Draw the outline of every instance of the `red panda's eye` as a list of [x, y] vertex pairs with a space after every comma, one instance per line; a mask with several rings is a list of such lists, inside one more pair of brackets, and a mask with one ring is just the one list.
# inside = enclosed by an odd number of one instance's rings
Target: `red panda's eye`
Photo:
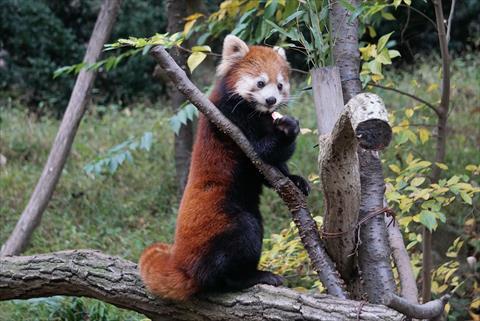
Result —
[[265, 86], [265, 82], [263, 81], [258, 81], [257, 84], [258, 89], [259, 88], [263, 88]]
[[277, 86], [278, 90], [282, 90], [283, 86], [280, 82]]

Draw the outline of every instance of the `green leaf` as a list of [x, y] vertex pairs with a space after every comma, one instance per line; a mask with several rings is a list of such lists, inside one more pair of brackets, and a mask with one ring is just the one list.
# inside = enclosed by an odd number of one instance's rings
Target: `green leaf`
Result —
[[391, 13], [387, 12], [382, 12], [382, 14], [381, 14], [384, 19], [388, 21], [396, 20], [396, 19]]
[[383, 64], [391, 64], [391, 60], [387, 49], [385, 47], [377, 56], [375, 59]]
[[207, 45], [203, 45], [201, 46], [193, 46], [191, 50], [194, 52], [211, 52], [211, 47]]
[[378, 52], [382, 51], [385, 46], [387, 43], [390, 37], [393, 33], [394, 32], [391, 32], [381, 37], [380, 38], [377, 44], [377, 50]]
[[278, 5], [278, 0], [272, 0], [267, 3], [264, 13], [264, 17], [266, 18], [270, 18], [273, 17], [274, 14]]
[[472, 199], [466, 192], [462, 191], [461, 190], [460, 195], [464, 202], [470, 205], [472, 205]]
[[370, 70], [373, 74], [382, 75], [382, 65], [379, 61], [375, 60], [371, 60], [373, 61], [368, 62], [368, 66]]
[[397, 57], [401, 56], [400, 52], [396, 50], [388, 50], [389, 57], [392, 59]]
[[438, 225], [436, 219], [436, 215], [434, 212], [426, 210], [422, 210], [419, 216], [420, 222], [431, 231], [435, 230]]
[[140, 148], [145, 150], [149, 151], [151, 147], [153, 139], [153, 135], [152, 132], [145, 132], [141, 139], [140, 146]]
[[425, 177], [415, 177], [410, 183], [411, 186], [417, 187], [422, 184], [425, 180]]
[[207, 56], [205, 53], [201, 52], [193, 52], [188, 58], [187, 60], [187, 64], [191, 72], [193, 73], [193, 72], [201, 63]]
[[346, 0], [340, 0], [341, 5], [346, 9], [352, 13], [355, 11], [355, 6], [354, 6], [349, 2]]
[[304, 14], [304, 12], [300, 10], [295, 12], [289, 16], [284, 20], [281, 22], [281, 26], [285, 26], [286, 25], [293, 20], [300, 16]]

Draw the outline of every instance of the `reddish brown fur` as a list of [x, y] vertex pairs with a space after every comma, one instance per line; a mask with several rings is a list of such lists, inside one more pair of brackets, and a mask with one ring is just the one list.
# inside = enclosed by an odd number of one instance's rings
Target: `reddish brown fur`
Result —
[[[202, 114], [199, 120], [197, 136], [192, 155], [192, 164], [187, 185], [180, 206], [176, 230], [175, 241], [173, 246], [157, 243], [145, 249], [140, 258], [140, 272], [145, 284], [150, 291], [161, 296], [179, 300], [184, 300], [199, 290], [198, 289], [192, 276], [192, 269], [201, 253], [208, 248], [208, 241], [227, 228], [228, 222], [221, 209], [222, 195], [226, 195], [226, 190], [229, 186], [235, 157], [231, 151], [227, 150], [223, 144], [214, 137], [212, 131], [208, 129], [208, 122]], [[204, 188], [207, 183], [209, 188]]]
[[[194, 145], [188, 181], [180, 206], [174, 244], [170, 245], [157, 243], [145, 249], [140, 258], [140, 273], [144, 282], [149, 290], [153, 293], [163, 297], [179, 300], [184, 300], [200, 290], [195, 281], [193, 268], [204, 252], [208, 250], [208, 242], [220, 233], [226, 230], [229, 225], [227, 215], [223, 212], [222, 205], [232, 180], [235, 163], [241, 152], [233, 142], [220, 141], [211, 129], [208, 120], [202, 115], [199, 119], [196, 140]], [[288, 63], [269, 48], [253, 46], [245, 57], [227, 75], [227, 83], [233, 86], [236, 81], [243, 75], [247, 74], [256, 76], [262, 72], [267, 73], [270, 79], [275, 79], [280, 67], [286, 81], [288, 78]], [[217, 85], [209, 99], [215, 104], [221, 97]]]

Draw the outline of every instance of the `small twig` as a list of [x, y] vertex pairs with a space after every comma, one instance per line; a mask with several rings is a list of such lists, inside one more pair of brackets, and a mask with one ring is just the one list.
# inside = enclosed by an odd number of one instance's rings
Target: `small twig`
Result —
[[296, 72], [303, 74], [310, 74], [308, 73], [310, 72], [306, 71], [299, 69], [294, 68], [290, 68], [291, 71]]
[[409, 25], [411, 13], [411, 7], [409, 6], [407, 6], [407, 19], [403, 28], [402, 27], [401, 36], [401, 43], [404, 43], [404, 35]]
[[424, 104], [431, 109], [438, 115], [439, 115], [439, 111], [434, 105], [419, 97], [410, 93], [391, 87], [388, 87], [377, 84], [370, 82], [369, 81], [368, 85], [386, 90], [390, 90], [411, 98], [419, 102]]
[[[192, 53], [195, 51], [192, 51], [192, 50], [179, 45], [176, 46], [176, 47], [181, 50], [185, 51], [186, 52]], [[204, 54], [212, 56], [221, 57], [222, 55], [218, 53], [212, 52], [204, 52], [202, 51]]]
[[435, 30], [436, 30], [436, 23], [429, 17], [425, 14], [419, 10], [412, 6], [404, 5], [406, 4], [401, 4], [400, 6], [409, 8], [414, 11], [418, 14], [422, 16], [432, 24]]
[[452, 23], [453, 15], [455, 7], [456, 0], [452, 0], [451, 7], [448, 20], [447, 27], [446, 41], [447, 43], [448, 44], [450, 40], [450, 35]]

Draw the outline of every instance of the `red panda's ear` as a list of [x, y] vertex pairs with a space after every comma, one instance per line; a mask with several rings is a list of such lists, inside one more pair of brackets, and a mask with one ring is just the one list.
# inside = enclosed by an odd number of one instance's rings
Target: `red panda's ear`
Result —
[[222, 60], [220, 64], [217, 69], [217, 76], [224, 76], [233, 65], [241, 59], [249, 52], [249, 48], [244, 41], [237, 37], [233, 35], [227, 35], [224, 40], [222, 54]]
[[280, 56], [286, 60], [287, 59], [286, 56], [285, 50], [283, 48], [276, 46], [272, 48], [274, 49], [273, 50], [279, 54]]

